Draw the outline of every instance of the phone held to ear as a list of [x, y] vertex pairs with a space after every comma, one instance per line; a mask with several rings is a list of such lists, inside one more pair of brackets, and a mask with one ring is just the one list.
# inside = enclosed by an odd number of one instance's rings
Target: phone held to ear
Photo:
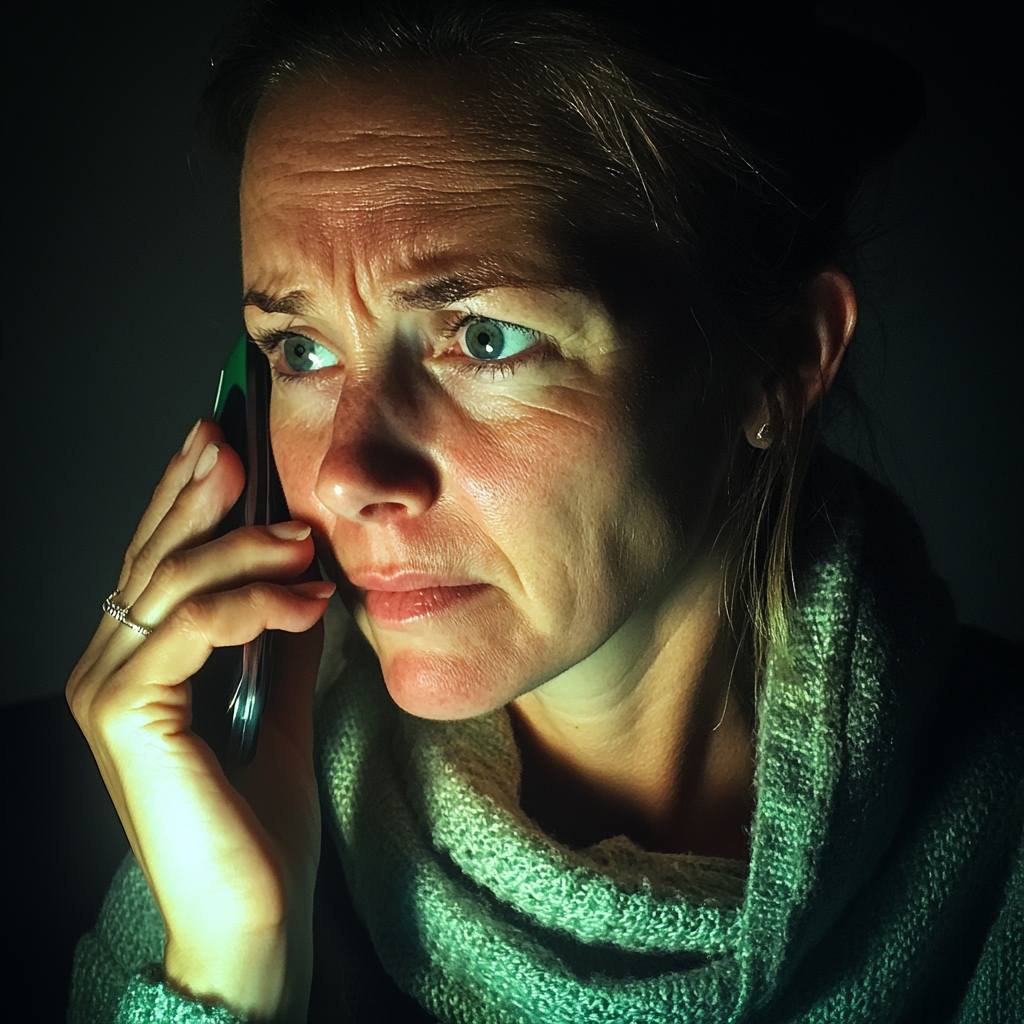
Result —
[[[243, 335], [232, 349], [221, 375], [214, 413], [227, 442], [246, 463], [246, 484], [244, 492], [221, 524], [221, 535], [243, 525], [265, 525], [288, 520], [289, 513], [273, 459], [269, 428], [271, 377], [267, 359], [253, 342]], [[261, 717], [267, 700], [272, 675], [274, 630], [268, 630], [241, 647], [215, 649], [206, 665], [193, 679], [193, 729], [210, 744], [227, 771], [247, 766], [256, 751]]]

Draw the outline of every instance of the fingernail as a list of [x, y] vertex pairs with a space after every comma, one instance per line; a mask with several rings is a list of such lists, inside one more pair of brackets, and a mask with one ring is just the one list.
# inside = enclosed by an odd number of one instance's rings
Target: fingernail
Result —
[[312, 599], [329, 599], [334, 592], [336, 588], [334, 583], [326, 581], [311, 581], [292, 585], [292, 590], [300, 596]]
[[308, 525], [301, 523], [292, 521], [288, 522], [273, 524], [267, 527], [268, 531], [274, 536], [280, 539], [285, 540], [299, 541], [304, 540], [310, 535], [311, 529]]
[[201, 481], [210, 473], [217, 461], [219, 453], [219, 449], [217, 445], [211, 442], [206, 445], [196, 464], [193, 475], [194, 481]]
[[181, 450], [181, 454], [184, 455], [188, 453], [196, 434], [201, 424], [201, 420], [198, 419], [188, 434]]

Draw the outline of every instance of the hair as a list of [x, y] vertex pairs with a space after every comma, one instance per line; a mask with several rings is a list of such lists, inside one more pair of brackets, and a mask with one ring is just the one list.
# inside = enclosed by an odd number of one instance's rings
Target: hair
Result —
[[[730, 410], [722, 427], [734, 444], [726, 499], [730, 555], [726, 606], [736, 626], [735, 605], [741, 605], [758, 667], [770, 645], [784, 640], [793, 584], [793, 537], [799, 493], [815, 441], [818, 408], [807, 410], [799, 368], [812, 340], [801, 326], [809, 286], [823, 269], [848, 267], [852, 252], [845, 228], [849, 205], [871, 160], [899, 146], [919, 118], [923, 102], [917, 77], [889, 51], [815, 23], [808, 3], [706, 5], [708, 9], [672, 7], [669, 32], [659, 4], [553, 1], [545, 3], [268, 0], [252, 4], [225, 37], [203, 105], [213, 136], [240, 163], [249, 129], [263, 99], [290, 82], [360, 69], [385, 73], [425, 62], [457, 71], [469, 63], [484, 70], [480, 84], [508, 117], [509, 131], [554, 153], [578, 180], [556, 182], [567, 257], [638, 344], [644, 368], [639, 403], [671, 402], [672, 385], [697, 365]], [[735, 443], [742, 409], [735, 387], [743, 380], [759, 384], [769, 404], [772, 439], [766, 451]], [[644, 438], [653, 462], [671, 466], [674, 439]], [[692, 344], [663, 347], [647, 343], [667, 330], [686, 335]]]

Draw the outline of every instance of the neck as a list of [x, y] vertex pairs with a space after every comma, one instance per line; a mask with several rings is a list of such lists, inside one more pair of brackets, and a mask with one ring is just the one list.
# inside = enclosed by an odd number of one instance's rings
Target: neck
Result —
[[721, 612], [721, 573], [709, 570], [689, 575], [686, 583], [649, 598], [612, 637], [583, 662], [516, 700], [510, 710], [523, 761], [522, 806], [543, 828], [565, 844], [580, 848], [615, 835], [625, 834], [647, 849], [747, 859], [747, 828], [752, 812], [752, 676], [749, 659], [742, 657]]

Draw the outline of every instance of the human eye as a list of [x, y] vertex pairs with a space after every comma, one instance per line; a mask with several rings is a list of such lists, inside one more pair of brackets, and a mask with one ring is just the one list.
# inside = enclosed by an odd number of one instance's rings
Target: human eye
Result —
[[285, 376], [298, 376], [337, 365], [339, 361], [337, 355], [326, 346], [303, 335], [284, 331], [273, 331], [254, 335], [254, 339], [267, 355], [273, 367], [276, 363], [278, 374]]
[[464, 354], [475, 360], [494, 362], [511, 359], [536, 347], [545, 337], [539, 332], [529, 328], [487, 317], [473, 316], [462, 319], [456, 326], [459, 345]]
[[296, 373], [305, 373], [326, 368], [338, 364], [338, 357], [325, 346], [302, 335], [288, 334], [281, 342], [280, 346], [283, 358], [289, 369]]

